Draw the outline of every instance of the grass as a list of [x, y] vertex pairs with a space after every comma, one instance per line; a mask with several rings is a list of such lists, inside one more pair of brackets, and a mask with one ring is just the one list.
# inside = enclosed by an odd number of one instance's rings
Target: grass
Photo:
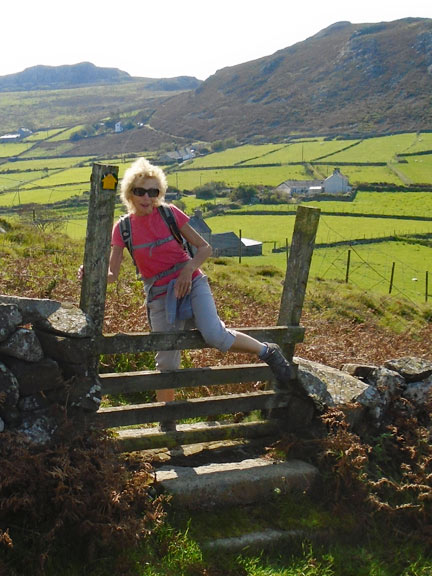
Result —
[[[275, 492], [270, 502], [244, 508], [217, 509], [211, 513], [175, 511], [168, 506], [165, 522], [134, 549], [124, 549], [120, 555], [112, 555], [109, 550], [102, 556], [91, 559], [70, 557], [66, 544], [64, 554], [51, 559], [45, 576], [108, 576], [240, 576], [420, 576], [430, 576], [432, 568], [432, 560], [427, 546], [407, 536], [400, 539], [390, 530], [391, 524], [380, 524], [378, 519], [368, 514], [366, 520], [358, 516], [356, 509], [349, 505], [344, 508], [342, 499], [336, 508], [328, 507], [323, 499], [283, 496]], [[40, 296], [55, 271], [58, 283], [52, 296], [62, 300], [68, 287], [67, 299], [72, 301], [70, 287], [78, 264], [82, 258], [77, 244], [53, 233], [40, 234], [32, 228], [19, 226], [0, 236], [0, 292]], [[359, 291], [354, 287], [340, 283], [323, 281], [308, 285], [307, 306], [314, 310], [322, 322], [347, 317], [357, 322], [372, 316], [395, 328], [398, 321], [405, 321], [411, 328], [426, 318], [420, 307], [394, 298], [380, 298], [369, 291]], [[264, 306], [280, 296], [282, 272], [269, 266], [238, 266], [233, 259], [212, 259], [205, 266], [215, 284], [232, 293], [231, 306], [238, 306], [238, 298], [243, 292]], [[319, 530], [333, 537], [322, 545], [309, 542], [307, 538], [295, 545], [267, 553], [246, 550], [233, 554], [212, 554], [205, 549], [205, 544], [215, 539], [269, 528]], [[134, 312], [130, 300], [124, 311], [129, 319]], [[128, 369], [127, 359], [120, 357], [124, 369]], [[38, 273], [38, 277], [29, 280], [26, 275]], [[111, 292], [115, 292], [116, 286], [110, 286]], [[75, 279], [74, 294], [78, 290]]]
[[[316, 241], [318, 243], [325, 243], [368, 238], [370, 239], [396, 235], [432, 233], [432, 222], [411, 220], [368, 218], [359, 218], [347, 216], [334, 216], [325, 214], [321, 216]], [[277, 218], [271, 215], [238, 215], [234, 213], [209, 218], [205, 221], [214, 233], [233, 231], [237, 233], [241, 228], [243, 237], [255, 239], [264, 242], [277, 242], [279, 246], [285, 245], [285, 238], [291, 238], [295, 219], [295, 215], [282, 215]]]

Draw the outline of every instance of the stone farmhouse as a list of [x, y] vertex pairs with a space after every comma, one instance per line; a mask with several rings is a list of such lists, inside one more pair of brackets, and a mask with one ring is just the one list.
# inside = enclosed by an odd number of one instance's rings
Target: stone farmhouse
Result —
[[15, 133], [5, 134], [0, 136], [0, 143], [3, 143], [18, 142], [31, 135], [32, 131], [26, 128], [21, 128]]
[[345, 194], [351, 192], [352, 188], [349, 184], [348, 178], [341, 173], [339, 168], [335, 168], [332, 175], [323, 180], [307, 180], [303, 181], [295, 180], [288, 180], [279, 185], [275, 190], [283, 192], [291, 196], [299, 195], [306, 196], [304, 195], [327, 194]]
[[188, 160], [194, 158], [196, 154], [194, 149], [186, 145], [185, 147], [172, 151], [165, 153], [160, 156], [159, 161], [163, 163], [181, 163]]
[[242, 256], [249, 256], [262, 255], [262, 242], [237, 236], [234, 232], [230, 232], [213, 234], [210, 228], [204, 220], [200, 210], [195, 210], [194, 216], [191, 217], [189, 223], [212, 247], [214, 256], [240, 256], [240, 247]]

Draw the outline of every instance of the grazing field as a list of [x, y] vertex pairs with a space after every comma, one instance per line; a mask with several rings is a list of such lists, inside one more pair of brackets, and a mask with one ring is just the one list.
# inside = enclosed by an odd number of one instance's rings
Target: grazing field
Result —
[[0, 143], [0, 159], [6, 159], [12, 156], [13, 157], [19, 155], [24, 152], [28, 150], [33, 144], [25, 142], [21, 142], [19, 143]]
[[263, 167], [239, 167], [223, 169], [188, 171], [182, 170], [168, 175], [169, 184], [178, 188], [187, 190], [191, 190], [207, 182], [223, 182], [229, 187], [236, 187], [243, 184], [252, 185], [263, 185], [276, 187], [284, 181], [288, 179], [297, 179], [302, 180], [311, 178], [307, 173], [305, 167], [301, 165], [285, 165], [287, 166]]
[[412, 183], [417, 184], [430, 184], [432, 179], [432, 155], [423, 155], [419, 156], [406, 158], [407, 163], [398, 164], [398, 169], [409, 178]]
[[[432, 222], [424, 221], [393, 219], [384, 219], [376, 217], [361, 218], [349, 216], [343, 216], [321, 215], [316, 243], [330, 243], [350, 240], [379, 238], [396, 235], [421, 234], [432, 234]], [[241, 228], [243, 237], [255, 239], [264, 242], [277, 242], [279, 246], [285, 245], [285, 238], [291, 238], [295, 216], [287, 215], [274, 216], [270, 215], [250, 215], [244, 216], [232, 214], [207, 218], [206, 222], [211, 228], [213, 233], [217, 233], [233, 231], [237, 233]]]

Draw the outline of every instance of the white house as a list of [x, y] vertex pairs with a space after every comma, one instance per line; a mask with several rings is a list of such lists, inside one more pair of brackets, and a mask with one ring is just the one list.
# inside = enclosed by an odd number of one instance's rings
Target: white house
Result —
[[324, 180], [324, 189], [325, 193], [333, 194], [337, 194], [349, 192], [352, 188], [349, 184], [348, 178], [341, 173], [339, 168], [335, 168], [332, 175], [328, 177]]
[[335, 168], [332, 175], [323, 180], [306, 180], [302, 181], [296, 180], [288, 180], [279, 185], [276, 189], [278, 191], [284, 192], [291, 196], [300, 195], [313, 195], [322, 193], [329, 194], [342, 194], [350, 192], [352, 188], [349, 184], [348, 178], [341, 173], [339, 168]]

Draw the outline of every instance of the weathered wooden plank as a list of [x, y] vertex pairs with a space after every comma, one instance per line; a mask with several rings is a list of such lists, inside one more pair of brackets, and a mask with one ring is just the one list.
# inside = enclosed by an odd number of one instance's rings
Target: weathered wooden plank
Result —
[[180, 420], [188, 418], [203, 417], [211, 415], [230, 414], [241, 411], [248, 412], [255, 410], [270, 410], [274, 408], [286, 406], [287, 395], [278, 395], [272, 391], [261, 391], [263, 392], [217, 396], [165, 403], [161, 402], [105, 408], [101, 408], [93, 417], [95, 423], [105, 428], [127, 426], [169, 420]]
[[[300, 205], [297, 209], [296, 217], [282, 294], [278, 321], [278, 325], [287, 325], [298, 326], [300, 321], [306, 290], [310, 267], [320, 215], [320, 209]], [[292, 358], [294, 354], [294, 343], [288, 343], [282, 346], [287, 358]]]
[[265, 364], [246, 364], [248, 365], [222, 366], [200, 368], [182, 369], [162, 372], [158, 371], [146, 371], [102, 374], [99, 376], [102, 386], [102, 393], [106, 395], [147, 391], [154, 390], [189, 387], [208, 386], [265, 380], [273, 379], [273, 374], [270, 368]]
[[297, 326], [300, 321], [311, 261], [319, 221], [320, 209], [300, 205], [297, 209], [295, 223], [282, 295], [278, 321], [278, 325], [286, 324]]
[[[188, 330], [172, 332], [147, 332], [103, 335], [98, 338], [97, 345], [98, 354], [131, 353], [160, 350], [158, 351], [169, 350], [196, 349], [208, 347], [198, 330]], [[304, 333], [304, 328], [300, 326], [278, 326], [274, 327], [250, 328], [235, 328], [240, 332], [247, 334], [261, 341], [275, 342], [282, 346], [288, 343], [298, 343], [303, 341]]]
[[84, 260], [84, 276], [82, 282], [80, 302], [80, 308], [91, 317], [95, 325], [97, 333], [101, 333], [103, 324], [107, 281], [107, 274], [110, 250], [110, 243], [114, 212], [118, 166], [106, 166], [94, 163], [92, 171]]
[[259, 421], [255, 422], [249, 422], [222, 424], [204, 423], [186, 426], [180, 425], [175, 432], [163, 433], [157, 431], [153, 428], [120, 430], [116, 437], [116, 441], [122, 451], [133, 451], [154, 449], [163, 447], [172, 448], [176, 446], [235, 439], [239, 438], [252, 439], [275, 435], [279, 433], [279, 429], [275, 421]]

